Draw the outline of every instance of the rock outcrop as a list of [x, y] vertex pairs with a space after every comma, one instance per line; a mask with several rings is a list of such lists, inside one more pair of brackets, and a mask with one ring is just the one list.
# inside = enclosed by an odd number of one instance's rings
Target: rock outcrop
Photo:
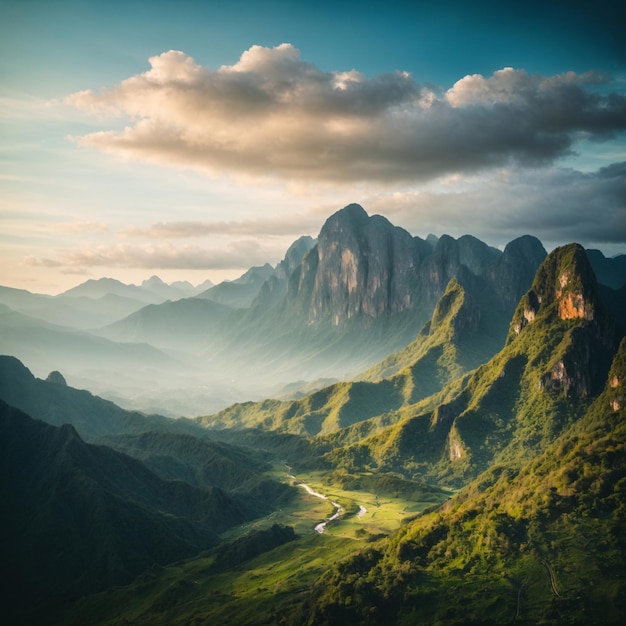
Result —
[[589, 396], [604, 381], [610, 358], [617, 346], [617, 335], [614, 322], [607, 313], [600, 298], [598, 284], [584, 249], [579, 244], [569, 244], [553, 251], [540, 267], [530, 290], [524, 295], [513, 317], [508, 342], [512, 342], [525, 331], [526, 327], [541, 322], [542, 326], [550, 325], [555, 328], [560, 323], [567, 331], [568, 340], [562, 346], [559, 354], [554, 355], [540, 381], [541, 387], [547, 390], [560, 391], [569, 396], [581, 398]]
[[354, 203], [331, 216], [326, 222], [320, 232], [317, 245], [305, 256], [298, 279], [290, 284], [289, 299], [294, 302], [300, 301], [299, 308], [307, 310], [310, 323], [327, 320], [335, 326], [354, 318], [359, 318], [366, 322], [386, 314], [400, 313], [411, 308], [413, 302], [416, 267], [420, 260], [420, 251], [423, 255], [430, 247], [421, 240], [416, 240], [406, 231], [393, 225], [383, 216], [369, 217], [362, 207]]
[[351, 204], [330, 217], [321, 230], [317, 244], [303, 258], [301, 266], [294, 272], [287, 293], [287, 304], [291, 309], [306, 317], [309, 324], [327, 323], [337, 327], [350, 320], [357, 320], [361, 325], [368, 326], [377, 318], [412, 312], [422, 323], [428, 319], [451, 279], [463, 273], [480, 279], [501, 301], [508, 316], [531, 283], [536, 270], [546, 253], [539, 241], [529, 235], [514, 241], [502, 252], [469, 235], [455, 239], [447, 235], [436, 238], [431, 236], [425, 241], [392, 224], [380, 215], [369, 216], [359, 204]]

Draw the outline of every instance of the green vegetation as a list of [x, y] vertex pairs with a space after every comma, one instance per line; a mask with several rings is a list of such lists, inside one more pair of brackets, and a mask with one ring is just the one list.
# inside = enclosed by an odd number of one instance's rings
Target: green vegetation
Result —
[[197, 421], [207, 428], [217, 429], [260, 428], [310, 436], [323, 435], [336, 432], [358, 423], [385, 414], [392, 417], [401, 408], [413, 405], [439, 392], [444, 386], [491, 357], [501, 345], [504, 334], [482, 331], [478, 343], [474, 332], [484, 316], [489, 326], [499, 326], [488, 313], [482, 315], [471, 297], [456, 279], [452, 279], [434, 311], [431, 321], [424, 326], [413, 343], [400, 352], [389, 357], [363, 375], [361, 381], [336, 383], [300, 399], [291, 401], [269, 400], [236, 404], [214, 415], [202, 417]]
[[[357, 490], [344, 489], [336, 483], [346, 480], [345, 476], [327, 477], [320, 473], [298, 477], [315, 490], [324, 494], [345, 508], [341, 520], [328, 526], [324, 535], [314, 532], [313, 527], [333, 512], [330, 502], [308, 494], [303, 488], [299, 488], [297, 497], [268, 517], [253, 521], [225, 533], [226, 542], [197, 558], [162, 568], [154, 568], [129, 585], [83, 598], [58, 615], [52, 623], [66, 624], [182, 624], [197, 623], [242, 624], [279, 623], [285, 611], [296, 611], [315, 582], [331, 564], [368, 549], [372, 541], [398, 529], [402, 522], [447, 497], [448, 493], [422, 485], [411, 484], [394, 477], [349, 477], [371, 483], [367, 489]], [[285, 475], [285, 468], [277, 466], [273, 476]], [[367, 507], [367, 513], [358, 518], [361, 506]], [[422, 501], [409, 499], [406, 495], [426, 499]], [[380, 494], [370, 489], [381, 485]]]
[[[199, 422], [220, 428], [196, 436], [163, 432], [109, 435], [100, 440], [136, 458], [103, 447], [85, 445], [70, 427], [56, 429], [21, 418], [26, 436], [14, 425], [3, 430], [6, 465], [18, 478], [8, 499], [10, 527], [4, 539], [10, 565], [18, 574], [5, 592], [9, 598], [24, 580], [34, 588], [48, 584], [52, 624], [283, 624], [287, 626], [410, 624], [621, 624], [626, 614], [622, 601], [626, 586], [626, 339], [618, 347], [616, 326], [607, 312], [583, 251], [574, 245], [555, 250], [546, 260], [513, 317], [505, 347], [469, 373], [460, 359], [464, 331], [480, 321], [471, 299], [483, 297], [476, 284], [470, 292], [453, 280], [430, 320], [410, 348], [379, 366], [386, 379], [334, 384], [298, 400], [241, 404]], [[37, 569], [37, 558], [19, 560], [26, 544], [42, 551], [48, 565], [75, 573], [60, 557], [95, 554], [100, 570], [106, 554], [125, 566], [129, 575], [102, 582], [93, 568], [85, 570], [91, 582], [61, 577], [49, 583], [50, 569]], [[425, 398], [418, 389], [429, 369], [437, 377], [458, 376]], [[33, 531], [41, 527], [53, 534], [65, 529], [81, 538], [73, 546], [63, 534], [57, 543]], [[24, 502], [32, 515], [33, 526], [24, 520]], [[7, 419], [16, 417], [6, 406]]]
[[289, 624], [378, 624], [382, 619], [395, 624], [472, 623], [498, 624], [511, 623], [619, 624], [624, 619], [623, 596], [626, 586], [624, 527], [626, 522], [626, 410], [611, 410], [613, 399], [624, 391], [619, 373], [626, 373], [626, 347], [624, 343], [612, 369], [607, 388], [579, 421], [521, 470], [506, 465], [494, 466], [438, 511], [422, 516], [403, 528], [364, 560], [359, 556], [330, 568]]

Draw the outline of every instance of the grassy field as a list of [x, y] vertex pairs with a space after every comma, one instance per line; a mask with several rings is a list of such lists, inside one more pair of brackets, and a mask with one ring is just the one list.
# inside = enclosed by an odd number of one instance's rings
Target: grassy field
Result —
[[[327, 525], [325, 532], [334, 536], [356, 539], [364, 537], [364, 533], [373, 535], [388, 534], [397, 529], [405, 519], [412, 517], [434, 504], [432, 498], [421, 500], [408, 499], [399, 495], [365, 490], [344, 489], [334, 483], [328, 484], [327, 474], [320, 472], [314, 472], [296, 475], [295, 480], [283, 464], [276, 464], [271, 472], [272, 478], [295, 485], [299, 482], [307, 485], [316, 492], [324, 495], [329, 499], [325, 500], [309, 494], [302, 487], [298, 490], [297, 495], [288, 506], [274, 512], [268, 516], [230, 530], [221, 537], [228, 540], [241, 536], [251, 530], [267, 528], [276, 523], [292, 526], [297, 534], [304, 535], [313, 532], [316, 525], [331, 516], [333, 512], [332, 502], [336, 502], [344, 509], [340, 519]], [[360, 515], [360, 507], [364, 507], [367, 511]]]
[[[432, 501], [420, 502], [362, 491], [341, 489], [335, 485], [327, 485], [323, 473], [313, 473], [295, 477], [316, 491], [327, 496], [328, 500], [313, 496], [300, 487], [289, 506], [279, 510], [266, 517], [231, 530], [223, 536], [224, 541], [233, 541], [255, 531], [267, 529], [276, 524], [291, 525], [299, 537], [224, 571], [215, 570], [215, 555], [210, 553], [194, 559], [149, 571], [129, 585], [84, 598], [59, 617], [57, 624], [148, 625], [218, 623], [223, 625], [271, 622], [273, 612], [286, 603], [296, 605], [328, 565], [364, 549], [374, 537], [390, 533], [401, 525], [402, 520], [432, 505]], [[323, 534], [315, 532], [314, 527], [334, 513], [331, 501], [337, 502], [345, 511], [338, 521], [328, 524]], [[273, 476], [294, 484], [293, 480], [285, 466], [275, 465]], [[362, 505], [368, 511], [361, 516], [357, 516]]]

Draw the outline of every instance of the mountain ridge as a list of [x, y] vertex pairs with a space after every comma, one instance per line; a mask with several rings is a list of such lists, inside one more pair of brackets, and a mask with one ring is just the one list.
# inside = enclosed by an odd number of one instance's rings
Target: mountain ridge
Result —
[[163, 481], [136, 460], [106, 447], [85, 444], [71, 425], [54, 426], [35, 420], [0, 400], [0, 422], [2, 457], [3, 522], [6, 526], [2, 534], [3, 572], [12, 574], [0, 591], [4, 605], [22, 619], [45, 623], [47, 611], [59, 602], [130, 580], [150, 565], [189, 557], [217, 543], [217, 533], [246, 519], [246, 515], [219, 489], [198, 489], [181, 481]]

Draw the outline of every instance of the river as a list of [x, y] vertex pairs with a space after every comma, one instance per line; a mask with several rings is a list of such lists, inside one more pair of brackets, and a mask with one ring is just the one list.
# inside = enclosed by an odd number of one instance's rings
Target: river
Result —
[[[339, 519], [344, 512], [344, 509], [337, 503], [331, 500], [325, 495], [314, 490], [308, 485], [299, 481], [292, 475], [290, 475], [296, 485], [302, 487], [312, 496], [325, 500], [329, 500], [333, 508], [333, 514], [325, 521], [318, 524], [314, 527], [315, 532], [321, 534], [325, 532], [328, 523]], [[357, 515], [358, 518], [362, 517], [367, 512], [366, 508], [360, 505]]]

